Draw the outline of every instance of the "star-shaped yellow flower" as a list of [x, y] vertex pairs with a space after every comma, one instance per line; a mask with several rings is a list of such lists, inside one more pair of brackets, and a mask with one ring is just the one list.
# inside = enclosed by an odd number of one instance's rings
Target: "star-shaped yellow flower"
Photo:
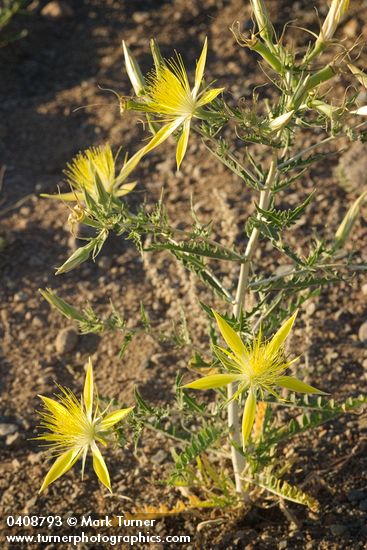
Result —
[[81, 456], [82, 459], [82, 479], [88, 450], [90, 449], [93, 457], [93, 468], [100, 481], [111, 491], [110, 475], [97, 443], [107, 446], [106, 438], [111, 432], [111, 428], [132, 411], [133, 407], [113, 411], [109, 413], [99, 410], [98, 403], [93, 412], [93, 398], [94, 392], [93, 369], [89, 360], [85, 381], [83, 395], [80, 400], [68, 389], [60, 387], [62, 393], [58, 395], [58, 401], [41, 395], [44, 409], [40, 412], [41, 420], [40, 427], [49, 431], [35, 439], [47, 441], [48, 450], [52, 455], [57, 457], [46, 476], [41, 487], [40, 492], [70, 469]]
[[107, 193], [116, 197], [124, 196], [135, 188], [136, 182], [128, 183], [124, 183], [126, 178], [139, 161], [130, 164], [130, 168], [127, 172], [124, 165], [119, 174], [116, 174], [116, 160], [113, 155], [110, 145], [107, 144], [102, 146], [88, 148], [83, 152], [78, 153], [67, 166], [65, 173], [67, 180], [73, 191], [67, 193], [63, 193], [52, 195], [44, 194], [43, 197], [60, 199], [60, 200], [76, 202], [84, 198], [84, 190], [95, 199], [98, 197], [98, 190], [97, 185], [101, 184]]
[[[194, 87], [191, 89], [188, 78], [181, 56], [177, 54], [176, 58], [168, 60], [155, 69], [144, 81], [145, 87], [140, 92], [141, 86], [137, 87], [134, 69], [134, 64], [128, 49], [124, 44], [125, 62], [130, 79], [135, 90], [139, 89], [139, 96], [133, 104], [135, 109], [156, 115], [158, 121], [164, 123], [147, 145], [140, 150], [136, 155], [141, 157], [159, 145], [178, 129], [182, 127], [182, 132], [178, 141], [176, 153], [177, 168], [179, 169], [187, 148], [191, 122], [194, 117], [202, 118], [201, 108], [214, 100], [223, 88], [206, 89], [200, 90], [204, 72], [207, 54], [207, 39], [205, 39], [204, 45], [196, 67]], [[135, 155], [129, 161], [133, 162]]]
[[289, 334], [295, 320], [297, 312], [283, 324], [270, 341], [262, 341], [261, 329], [253, 343], [245, 345], [241, 338], [219, 314], [213, 311], [220, 331], [230, 351], [219, 347], [215, 347], [215, 352], [228, 373], [212, 374], [185, 385], [184, 388], [199, 389], [203, 390], [217, 388], [235, 382], [240, 384], [232, 399], [239, 397], [243, 393], [248, 391], [243, 414], [242, 429], [243, 447], [245, 447], [251, 432], [255, 417], [258, 392], [262, 395], [266, 391], [278, 398], [280, 398], [274, 390], [274, 386], [279, 386], [297, 392], [323, 394], [325, 393], [303, 382], [292, 376], [284, 375], [285, 370], [296, 360], [288, 361], [285, 356], [284, 349], [284, 342]]

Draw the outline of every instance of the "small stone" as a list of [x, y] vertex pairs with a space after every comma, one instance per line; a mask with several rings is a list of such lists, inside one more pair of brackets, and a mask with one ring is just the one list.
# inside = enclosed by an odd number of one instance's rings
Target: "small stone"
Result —
[[32, 319], [32, 325], [36, 328], [41, 328], [43, 325], [43, 319], [38, 316], [34, 316]]
[[22, 217], [28, 217], [31, 213], [31, 208], [28, 206], [24, 206], [20, 208], [19, 213]]
[[20, 438], [20, 436], [19, 432], [17, 432], [6, 436], [5, 444], [8, 446], [12, 445], [17, 442]]
[[61, 330], [57, 335], [55, 344], [56, 350], [60, 355], [71, 352], [76, 347], [78, 340], [78, 334], [75, 329], [71, 327], [66, 328]]
[[361, 288], [363, 294], [367, 296], [367, 283], [365, 284], [363, 284]]
[[47, 4], [41, 11], [41, 15], [47, 19], [56, 20], [65, 19], [73, 17], [74, 12], [71, 6], [65, 2], [60, 0], [53, 0]]
[[367, 321], [365, 321], [360, 327], [358, 333], [359, 340], [363, 343], [367, 344]]
[[40, 462], [40, 453], [30, 453], [27, 457], [28, 460], [32, 465], [37, 463]]
[[287, 540], [282, 540], [284, 541], [280, 541], [278, 545], [278, 550], [285, 550], [287, 547]]
[[24, 302], [28, 300], [28, 295], [27, 293], [23, 291], [20, 291], [15, 294], [14, 295], [13, 300], [16, 302]]
[[99, 267], [104, 270], [109, 270], [112, 266], [113, 261], [111, 257], [107, 256], [101, 256], [98, 261], [98, 267]]
[[132, 16], [133, 21], [138, 24], [144, 23], [148, 18], [149, 20], [149, 13], [147, 12], [134, 12]]
[[167, 454], [163, 449], [159, 449], [151, 458], [152, 462], [153, 462], [156, 464], [162, 464], [167, 458]]
[[367, 499], [363, 499], [365, 500], [361, 500], [359, 504], [359, 509], [362, 511], [367, 512]]
[[4, 437], [15, 433], [18, 432], [19, 427], [16, 424], [12, 423], [0, 423], [0, 437]]
[[352, 18], [344, 25], [343, 30], [343, 34], [347, 36], [349, 38], [355, 39], [358, 33], [358, 22], [356, 18]]
[[334, 525], [330, 525], [329, 529], [334, 536], [341, 536], [342, 534], [346, 532], [347, 528], [345, 525], [339, 524], [332, 524]]

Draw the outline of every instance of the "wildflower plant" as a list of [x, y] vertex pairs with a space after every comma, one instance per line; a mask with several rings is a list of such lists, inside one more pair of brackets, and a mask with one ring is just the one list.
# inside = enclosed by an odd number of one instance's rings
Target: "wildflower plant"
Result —
[[[297, 316], [301, 319], [303, 304], [326, 286], [349, 280], [367, 267], [346, 247], [367, 195], [361, 194], [337, 223], [332, 237], [327, 231], [309, 239], [307, 251], [288, 245], [288, 234], [314, 200], [323, 182], [315, 182], [315, 190], [291, 208], [282, 208], [279, 199], [295, 187], [313, 165], [329, 156], [323, 145], [341, 139], [366, 141], [365, 107], [358, 105], [356, 90], [367, 87], [367, 79], [354, 57], [354, 48], [333, 57], [333, 49], [341, 46], [334, 34], [348, 7], [346, 0], [334, 0], [318, 34], [312, 32], [304, 49], [287, 45], [287, 29], [278, 37], [263, 0], [251, 0], [255, 30], [244, 34], [236, 21], [231, 29], [239, 47], [248, 48], [259, 59], [272, 101], [254, 92], [252, 100], [235, 100], [224, 86], [213, 86], [204, 80], [208, 45], [206, 38], [196, 66], [193, 88], [180, 55], [165, 61], [155, 40], [151, 42], [153, 70], [144, 76], [133, 53], [133, 45], [122, 44], [127, 73], [126, 90], [131, 86], [133, 95], [120, 98], [122, 117], [128, 109], [146, 117], [148, 141], [116, 172], [114, 155], [108, 145], [96, 147], [78, 155], [65, 172], [73, 190], [60, 198], [77, 202], [72, 218], [73, 231], [82, 223], [96, 231], [58, 270], [58, 274], [77, 268], [80, 264], [98, 255], [111, 232], [133, 242], [140, 254], [167, 252], [212, 291], [212, 303], [200, 303], [209, 326], [210, 340], [201, 350], [192, 346], [189, 325], [183, 316], [181, 329], [169, 335], [171, 343], [191, 350], [190, 375], [177, 373], [175, 400], [162, 407], [152, 407], [136, 389], [134, 410], [123, 409], [107, 414], [91, 412], [90, 390], [85, 390], [81, 404], [65, 389], [59, 404], [44, 397], [43, 425], [52, 433], [45, 437], [61, 455], [46, 478], [43, 488], [62, 474], [90, 448], [94, 457], [96, 474], [109, 489], [110, 484], [96, 444], [128, 413], [122, 442], [130, 431], [136, 445], [147, 429], [161, 432], [173, 442], [174, 464], [167, 484], [185, 487], [189, 507], [231, 506], [250, 501], [266, 491], [284, 507], [284, 498], [317, 509], [317, 501], [283, 477], [292, 467], [277, 451], [280, 443], [349, 411], [356, 411], [365, 401], [365, 396], [354, 396], [339, 404], [326, 396], [331, 390], [319, 379], [314, 387], [296, 372], [296, 358], [286, 350]], [[228, 246], [214, 236], [213, 224], [201, 223], [195, 209], [185, 229], [171, 221], [164, 204], [164, 193], [156, 205], [148, 199], [136, 207], [129, 200], [134, 185], [126, 181], [143, 157], [169, 139], [175, 139], [177, 168], [189, 160], [185, 157], [189, 134], [195, 132], [211, 154], [240, 180], [253, 194], [253, 213], [248, 216], [239, 245]], [[141, 305], [141, 320], [134, 327], [114, 307], [109, 317], [100, 317], [90, 305], [81, 311], [49, 289], [41, 291], [45, 299], [66, 317], [78, 323], [81, 333], [117, 330], [122, 334], [121, 357], [132, 339], [145, 331], [160, 342], [162, 334]], [[253, 261], [263, 241], [288, 263], [287, 271], [269, 273]], [[333, 83], [343, 73], [351, 82], [338, 102], [331, 94]], [[294, 412], [293, 418], [280, 423], [274, 411], [282, 406]], [[232, 264], [239, 277], [229, 285], [223, 275]], [[310, 146], [301, 148], [305, 133], [314, 136]], [[192, 390], [211, 390], [204, 402]], [[70, 419], [69, 423], [59, 423], [62, 415]]]

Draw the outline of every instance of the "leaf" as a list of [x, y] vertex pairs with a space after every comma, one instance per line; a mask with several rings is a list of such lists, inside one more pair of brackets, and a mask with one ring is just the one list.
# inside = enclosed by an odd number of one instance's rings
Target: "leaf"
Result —
[[200, 429], [198, 433], [192, 437], [189, 443], [185, 448], [183, 452], [178, 455], [175, 459], [175, 468], [170, 477], [170, 483], [174, 485], [174, 480], [185, 470], [188, 464], [192, 462], [202, 453], [211, 447], [217, 440], [225, 435], [225, 431], [223, 427], [205, 426], [204, 428]]
[[250, 478], [244, 478], [248, 483], [256, 485], [282, 498], [308, 507], [313, 511], [317, 511], [319, 508], [319, 504], [317, 500], [295, 486], [291, 485], [287, 482], [279, 479], [275, 476], [262, 473], [260, 474], [255, 474]]

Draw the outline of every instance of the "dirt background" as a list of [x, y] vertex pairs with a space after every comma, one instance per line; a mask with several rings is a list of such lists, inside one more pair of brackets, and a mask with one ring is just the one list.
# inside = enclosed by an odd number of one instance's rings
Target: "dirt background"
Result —
[[[143, 396], [157, 404], [169, 400], [177, 370], [185, 368], [189, 355], [184, 350], [178, 353], [170, 344], [160, 345], [147, 336], [132, 342], [123, 360], [117, 358], [121, 339], [112, 333], [104, 336], [79, 336], [76, 347], [68, 353], [55, 345], [61, 330], [70, 325], [41, 299], [37, 289], [49, 286], [82, 308], [88, 300], [99, 313], [107, 312], [109, 300], [134, 324], [137, 320], [141, 298], [153, 321], [168, 326], [184, 306], [191, 328], [201, 335], [204, 321], [195, 295], [209, 301], [209, 295], [192, 277], [163, 254], [141, 259], [131, 244], [112, 237], [96, 263], [88, 263], [76, 271], [56, 278], [53, 273], [75, 246], [66, 226], [67, 212], [63, 204], [39, 199], [40, 192], [55, 192], [66, 163], [78, 150], [107, 141], [135, 152], [143, 136], [141, 127], [131, 115], [120, 116], [115, 96], [99, 88], [110, 88], [122, 94], [131, 93], [121, 55], [121, 40], [126, 39], [145, 71], [150, 68], [149, 37], [156, 37], [165, 56], [171, 55], [174, 48], [181, 52], [191, 73], [206, 34], [209, 38], [208, 75], [236, 97], [250, 98], [253, 86], [263, 80], [255, 57], [236, 46], [228, 27], [237, 18], [251, 28], [248, 3], [238, 0], [197, 2], [192, 0], [158, 1], [67, 1], [60, 13], [35, 2], [30, 13], [20, 16], [10, 29], [28, 28], [28, 36], [0, 50], [0, 164], [7, 165], [0, 198], [0, 347], [1, 391], [0, 442], [1, 462], [1, 514], [112, 515], [144, 504], [173, 506], [183, 496], [157, 484], [170, 463], [169, 449], [159, 437], [145, 437], [135, 457], [130, 447], [105, 452], [115, 493], [111, 495], [101, 488], [89, 467], [83, 484], [77, 466], [40, 496], [36, 494], [48, 467], [36, 443], [28, 440], [36, 435], [38, 394], [52, 395], [55, 380], [80, 392], [84, 377], [83, 366], [90, 355], [94, 362], [98, 391], [129, 405], [135, 383]], [[303, 524], [299, 529], [292, 527], [277, 507], [229, 513], [211, 511], [172, 517], [160, 521], [150, 534], [189, 534], [193, 540], [186, 548], [213, 549], [362, 549], [367, 537], [366, 440], [364, 416], [347, 416], [297, 439], [292, 449], [284, 446], [283, 453], [294, 458], [293, 478], [321, 501], [321, 510], [317, 515], [295, 505], [290, 507]], [[297, 373], [341, 399], [366, 389], [367, 356], [361, 327], [366, 320], [366, 279], [359, 275], [353, 283], [327, 288], [304, 308], [290, 347], [304, 352]], [[207, 154], [199, 140], [192, 136], [181, 173], [175, 174], [174, 143], [167, 143], [142, 162], [138, 171], [139, 187], [132, 200], [137, 203], [146, 193], [149, 201], [157, 200], [164, 185], [170, 215], [178, 223], [187, 219], [191, 193], [203, 219], [216, 218], [216, 230], [229, 244], [240, 237], [240, 223], [253, 208], [251, 192]], [[289, 236], [290, 242], [306, 246], [312, 233], [311, 227], [331, 237], [347, 207], [367, 184], [365, 144], [339, 155], [345, 178], [337, 178], [333, 170], [337, 160], [318, 166], [281, 200], [283, 205], [293, 205], [317, 184], [320, 190], [308, 213]], [[317, 31], [317, 18], [308, 1], [268, 1], [277, 29], [289, 20]], [[367, 38], [367, 1], [354, 2], [340, 32], [350, 44], [358, 33]], [[254, 268], [271, 274], [283, 261], [271, 254], [264, 243]], [[359, 261], [366, 261], [366, 224], [362, 217], [353, 234], [353, 245], [359, 252]], [[205, 519], [219, 519], [197, 532], [197, 525]], [[142, 545], [138, 548], [174, 548], [178, 545]], [[321, 17], [325, 14], [324, 2], [316, 2]], [[306, 39], [295, 29], [293, 36], [301, 42]]]

